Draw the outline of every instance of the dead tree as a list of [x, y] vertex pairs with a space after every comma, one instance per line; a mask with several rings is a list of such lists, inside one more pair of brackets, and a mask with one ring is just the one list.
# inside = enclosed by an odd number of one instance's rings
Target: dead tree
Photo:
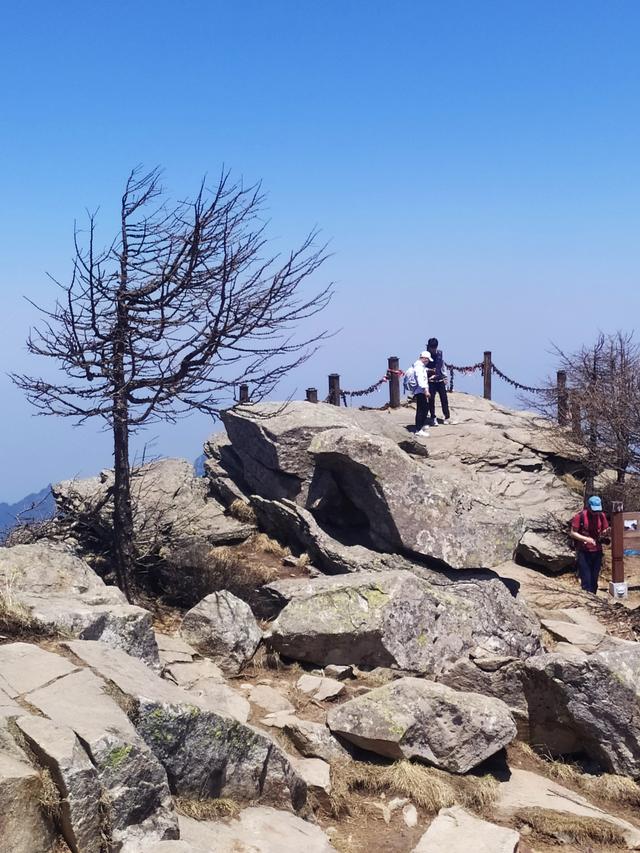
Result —
[[[630, 333], [618, 332], [610, 335], [600, 334], [591, 345], [585, 345], [571, 353], [556, 348], [559, 369], [566, 371], [568, 389], [574, 412], [579, 413], [570, 429], [562, 429], [562, 441], [572, 444], [583, 461], [586, 474], [586, 492], [592, 492], [595, 477], [604, 470], [615, 471], [617, 482], [623, 484], [629, 471], [637, 471], [640, 460], [640, 348]], [[557, 401], [554, 396], [554, 383], [550, 382], [547, 393], [537, 405], [552, 417]]]
[[54, 361], [62, 373], [60, 381], [20, 374], [11, 376], [40, 413], [74, 417], [78, 423], [98, 417], [112, 430], [115, 474], [113, 523], [116, 577], [128, 597], [134, 561], [129, 444], [130, 433], [155, 420], [171, 421], [194, 409], [214, 416], [233, 399], [239, 382], [250, 384], [252, 401], [262, 400], [287, 373], [310, 357], [326, 332], [299, 338], [298, 325], [321, 312], [331, 298], [331, 286], [307, 293], [307, 280], [326, 258], [325, 246], [316, 246], [317, 232], [310, 233], [300, 247], [284, 258], [268, 253], [264, 217], [264, 198], [259, 187], [244, 188], [224, 172], [211, 190], [203, 182], [194, 201], [167, 202], [157, 169], [144, 175], [138, 168], [129, 175], [121, 202], [118, 234], [107, 248], [98, 248], [95, 214], [89, 214], [87, 231], [75, 229], [73, 273], [68, 284], [54, 280], [62, 292], [51, 310], [36, 306], [43, 316], [42, 325], [31, 331], [27, 343], [30, 352]]

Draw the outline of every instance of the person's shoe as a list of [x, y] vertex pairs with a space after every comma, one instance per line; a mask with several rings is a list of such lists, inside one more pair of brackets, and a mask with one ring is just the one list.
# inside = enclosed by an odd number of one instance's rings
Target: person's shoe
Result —
[[419, 435], [425, 437], [429, 436], [429, 428], [427, 427], [423, 427], [422, 429], [418, 431], [417, 435]]
[[458, 422], [456, 420], [449, 418], [443, 420], [443, 425], [456, 425]]
[[431, 427], [435, 427], [439, 426], [439, 423], [437, 419], [435, 419], [429, 423], [428, 426]]

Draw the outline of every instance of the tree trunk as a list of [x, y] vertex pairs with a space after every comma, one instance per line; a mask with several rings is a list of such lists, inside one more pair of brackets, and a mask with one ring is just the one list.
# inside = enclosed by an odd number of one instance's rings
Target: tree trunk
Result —
[[116, 573], [118, 584], [130, 602], [131, 601], [130, 582], [134, 567], [133, 522], [128, 445], [128, 415], [126, 402], [116, 398], [113, 405], [114, 469], [115, 478], [114, 489], [114, 507], [113, 522], [116, 565]]
[[[131, 486], [129, 460], [129, 414], [125, 368], [125, 351], [128, 327], [128, 316], [125, 298], [126, 288], [122, 283], [118, 294], [117, 321], [114, 338], [113, 377], [114, 390], [112, 411], [113, 415], [114, 461], [114, 510], [113, 523], [117, 581], [129, 601], [131, 601], [130, 583], [134, 568], [133, 519], [131, 500]], [[125, 253], [121, 282], [126, 280], [126, 255]]]

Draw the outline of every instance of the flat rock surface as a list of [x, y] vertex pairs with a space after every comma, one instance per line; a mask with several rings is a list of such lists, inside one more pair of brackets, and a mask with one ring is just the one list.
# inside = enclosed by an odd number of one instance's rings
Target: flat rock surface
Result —
[[441, 809], [427, 831], [422, 837], [412, 853], [470, 853], [471, 849], [475, 853], [516, 853], [520, 839], [519, 832], [499, 826], [481, 819], [458, 806], [453, 807]]
[[629, 849], [640, 849], [640, 830], [628, 822], [611, 815], [590, 802], [586, 798], [555, 782], [532, 772], [519, 769], [512, 769], [509, 779], [500, 783], [498, 798], [495, 805], [496, 812], [503, 816], [509, 816], [522, 809], [542, 808], [570, 815], [598, 818], [613, 824], [623, 830]]
[[332, 853], [335, 849], [325, 834], [320, 828], [289, 813], [262, 806], [244, 809], [237, 818], [228, 823], [200, 822], [185, 817], [180, 818], [181, 839], [191, 844], [198, 853], [260, 853]]

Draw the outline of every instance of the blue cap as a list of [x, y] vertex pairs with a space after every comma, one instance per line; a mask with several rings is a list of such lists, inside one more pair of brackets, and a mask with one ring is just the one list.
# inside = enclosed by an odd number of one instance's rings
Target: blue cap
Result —
[[597, 496], [593, 496], [588, 499], [588, 507], [593, 511], [602, 511], [603, 508], [601, 498]]

